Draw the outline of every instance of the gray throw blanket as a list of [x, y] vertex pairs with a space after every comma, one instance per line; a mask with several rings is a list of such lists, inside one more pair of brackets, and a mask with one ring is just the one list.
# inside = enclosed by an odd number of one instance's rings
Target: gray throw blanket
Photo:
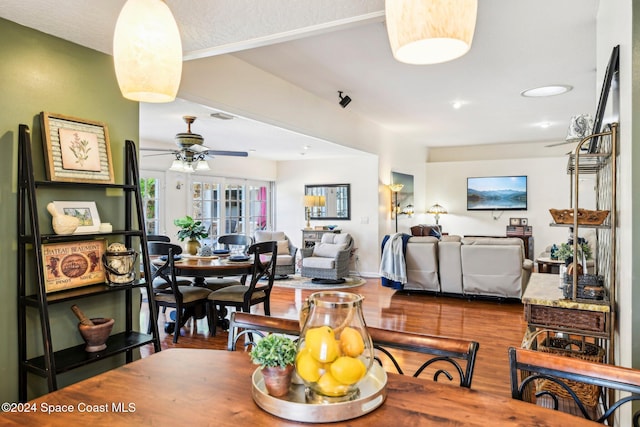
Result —
[[382, 254], [379, 274], [386, 279], [403, 284], [407, 283], [406, 265], [403, 248], [403, 233], [394, 233], [388, 240], [384, 246]]

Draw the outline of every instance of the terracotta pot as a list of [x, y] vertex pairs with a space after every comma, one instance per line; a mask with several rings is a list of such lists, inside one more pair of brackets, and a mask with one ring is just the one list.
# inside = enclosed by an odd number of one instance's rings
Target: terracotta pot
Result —
[[197, 254], [200, 247], [200, 243], [198, 240], [192, 239], [194, 240], [189, 240], [185, 245], [185, 251], [190, 255], [194, 256]]
[[268, 393], [272, 396], [279, 397], [283, 396], [287, 394], [291, 383], [294, 365], [289, 365], [285, 368], [277, 367], [266, 367], [261, 370]]

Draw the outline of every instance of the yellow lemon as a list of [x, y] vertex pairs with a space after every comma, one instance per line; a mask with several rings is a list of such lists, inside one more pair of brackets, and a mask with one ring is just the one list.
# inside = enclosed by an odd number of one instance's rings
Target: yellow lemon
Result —
[[340, 336], [340, 346], [343, 355], [347, 356], [356, 357], [363, 353], [364, 349], [364, 341], [359, 331], [353, 328], [349, 327], [345, 327]]
[[362, 361], [356, 358], [343, 356], [335, 360], [330, 367], [330, 371], [334, 379], [343, 384], [349, 385], [354, 384], [364, 377], [366, 373], [366, 367]]
[[333, 377], [329, 371], [326, 371], [320, 378], [317, 383], [318, 388], [321, 393], [327, 396], [341, 396], [345, 395], [348, 391], [348, 386], [344, 385], [339, 382]]
[[327, 326], [320, 326], [322, 327], [310, 328], [305, 335], [305, 345], [313, 358], [320, 362], [325, 363], [331, 362], [337, 358], [339, 353], [339, 348], [335, 339], [335, 335], [333, 329]]
[[316, 382], [320, 377], [322, 372], [323, 366], [322, 364], [313, 358], [309, 352], [303, 350], [297, 355], [296, 362], [296, 369], [299, 376], [304, 380], [310, 382]]

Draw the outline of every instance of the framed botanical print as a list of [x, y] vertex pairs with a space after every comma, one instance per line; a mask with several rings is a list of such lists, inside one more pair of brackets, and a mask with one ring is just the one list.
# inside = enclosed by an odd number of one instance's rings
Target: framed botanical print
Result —
[[41, 112], [42, 123], [46, 171], [47, 180], [53, 181], [82, 182], [99, 183], [114, 183], [114, 175], [107, 127], [104, 123], [57, 114]]

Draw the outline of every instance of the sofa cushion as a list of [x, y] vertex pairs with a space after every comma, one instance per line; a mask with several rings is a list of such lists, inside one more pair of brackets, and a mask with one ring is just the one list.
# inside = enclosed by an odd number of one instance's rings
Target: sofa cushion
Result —
[[413, 236], [407, 241], [410, 243], [429, 243], [433, 244], [438, 242], [438, 240], [436, 237], [428, 236]]
[[343, 234], [335, 233], [326, 233], [322, 235], [321, 242], [322, 243], [343, 244], [345, 248], [349, 243], [351, 236], [347, 233]]
[[430, 225], [420, 224], [410, 228], [412, 236], [432, 236], [437, 238], [441, 238], [441, 229], [439, 225]]
[[312, 268], [333, 269], [335, 268], [335, 258], [315, 257], [308, 257], [302, 259], [302, 267]]
[[277, 243], [277, 252], [278, 256], [283, 255], [288, 255], [289, 253], [289, 244], [288, 240], [278, 240]]
[[334, 258], [338, 255], [340, 251], [344, 250], [346, 248], [346, 244], [328, 243], [319, 243], [314, 246], [313, 253], [313, 257], [323, 257]]
[[279, 241], [286, 240], [285, 232], [279, 231], [273, 231], [259, 230], [255, 232], [255, 238], [256, 242], [273, 241], [271, 240]]

